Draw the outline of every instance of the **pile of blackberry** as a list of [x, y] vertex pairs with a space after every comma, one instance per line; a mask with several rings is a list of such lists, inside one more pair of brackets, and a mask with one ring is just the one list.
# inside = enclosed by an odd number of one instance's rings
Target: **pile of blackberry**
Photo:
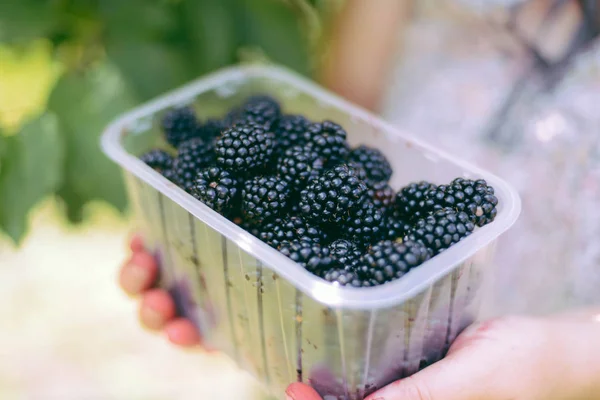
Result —
[[493, 221], [496, 217], [498, 200], [494, 194], [494, 189], [483, 180], [473, 180], [459, 177], [449, 183], [441, 185], [426, 181], [412, 182], [403, 187], [394, 189], [390, 184], [393, 173], [392, 165], [380, 150], [363, 145], [352, 148], [347, 141], [347, 134], [343, 127], [332, 121], [312, 121], [301, 115], [284, 113], [278, 100], [265, 95], [256, 95], [248, 98], [221, 117], [201, 121], [192, 107], [172, 109], [164, 115], [161, 124], [167, 146], [162, 149], [154, 149], [139, 157], [144, 162], [206, 205], [321, 278], [335, 285], [361, 288], [382, 285], [400, 278], [413, 269], [467, 237], [476, 229]]

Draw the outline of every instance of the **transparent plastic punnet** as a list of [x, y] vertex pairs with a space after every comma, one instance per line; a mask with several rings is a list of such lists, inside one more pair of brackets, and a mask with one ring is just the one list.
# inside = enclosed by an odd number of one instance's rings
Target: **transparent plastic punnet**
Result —
[[[493, 175], [443, 153], [394, 128], [374, 115], [342, 99], [292, 72], [278, 67], [248, 66], [226, 69], [203, 78], [128, 113], [112, 124], [103, 135], [103, 151], [123, 168], [131, 200], [147, 244], [154, 251], [161, 265], [161, 286], [173, 292], [181, 312], [196, 323], [207, 345], [223, 351], [279, 396], [291, 381], [308, 382], [323, 395], [338, 399], [359, 399], [398, 378], [407, 376], [440, 359], [461, 330], [476, 319], [495, 242], [517, 219], [520, 209], [519, 197], [511, 187]], [[165, 146], [160, 129], [160, 117], [171, 107], [191, 104], [202, 118], [221, 116], [248, 96], [260, 93], [269, 94], [278, 99], [286, 113], [302, 114], [314, 121], [329, 119], [342, 125], [347, 130], [350, 145], [366, 144], [383, 150], [395, 169], [390, 184], [396, 189], [412, 181], [427, 180], [442, 184], [458, 177], [485, 178], [495, 189], [500, 203], [496, 220], [396, 281], [379, 287], [359, 289], [334, 286], [307, 272], [303, 268], [209, 208], [144, 164], [137, 157], [152, 148]]]

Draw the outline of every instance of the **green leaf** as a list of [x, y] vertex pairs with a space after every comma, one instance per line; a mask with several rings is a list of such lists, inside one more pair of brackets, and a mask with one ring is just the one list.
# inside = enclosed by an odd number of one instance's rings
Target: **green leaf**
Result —
[[26, 42], [44, 36], [55, 26], [56, 20], [56, 16], [55, 9], [52, 1], [26, 0], [2, 0], [0, 3], [0, 42]]
[[190, 51], [194, 60], [196, 74], [199, 75], [219, 68], [234, 63], [237, 48], [239, 44], [236, 15], [238, 8], [238, 0], [182, 0], [180, 9], [184, 38], [189, 44]]
[[105, 42], [108, 57], [119, 70], [132, 89], [141, 100], [147, 100], [183, 84], [197, 76], [194, 70], [194, 57], [187, 46], [187, 40], [177, 8], [177, 2], [169, 1], [123, 0], [103, 0], [100, 7], [106, 25]]
[[133, 38], [125, 38], [107, 43], [107, 51], [110, 59], [119, 69], [136, 94], [142, 100], [146, 100], [166, 92], [187, 82], [195, 77], [188, 54], [173, 47], [159, 42], [155, 42]]
[[27, 227], [27, 217], [29, 210], [45, 197], [53, 192], [60, 186], [62, 179], [64, 156], [64, 144], [60, 135], [56, 117], [51, 114], [45, 114], [40, 117], [26, 124], [19, 133], [13, 136], [3, 138], [3, 144], [2, 169], [0, 173], [0, 227], [17, 243], [23, 238]]
[[69, 218], [73, 221], [81, 220], [83, 206], [88, 202], [94, 200], [105, 200], [120, 210], [126, 209], [127, 201], [120, 169], [100, 152], [99, 137], [106, 126], [114, 117], [132, 107], [135, 103], [134, 98], [128, 90], [116, 69], [109, 65], [103, 64], [94, 67], [82, 74], [68, 74], [63, 76], [56, 85], [50, 97], [48, 106], [59, 118], [62, 131], [65, 137], [67, 152], [65, 167], [65, 181], [58, 194], [66, 202]]
[[291, 8], [281, 1], [271, 0], [244, 0], [243, 24], [243, 38], [245, 46], [262, 48], [271, 60], [289, 67], [303, 74], [309, 74], [309, 61], [308, 42], [302, 31], [299, 16]]
[[179, 30], [179, 24], [173, 3], [169, 1], [130, 0], [126, 1], [118, 0], [102, 0], [98, 5], [99, 16], [103, 19], [106, 29], [105, 33], [109, 40], [118, 40], [126, 38], [133, 38], [151, 40], [159, 40], [172, 35]]

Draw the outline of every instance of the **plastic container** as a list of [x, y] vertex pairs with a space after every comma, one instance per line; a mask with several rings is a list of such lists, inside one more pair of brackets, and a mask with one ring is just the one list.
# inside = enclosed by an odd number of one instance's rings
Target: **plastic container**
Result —
[[[297, 381], [309, 382], [323, 395], [338, 399], [359, 399], [394, 380], [415, 373], [420, 367], [439, 360], [460, 331], [476, 318], [496, 240], [517, 220], [521, 202], [513, 189], [497, 177], [421, 143], [416, 139], [395, 129], [374, 115], [345, 101], [294, 73], [278, 67], [249, 66], [226, 69], [203, 78], [128, 113], [112, 124], [103, 135], [103, 150], [124, 169], [130, 197], [147, 242], [159, 258], [162, 271], [161, 284], [175, 295], [182, 312], [197, 324], [207, 345], [222, 350], [279, 396], [290, 382]], [[396, 189], [409, 182], [423, 179], [444, 184], [458, 176], [485, 178], [496, 190], [499, 206], [496, 220], [395, 282], [374, 288], [360, 289], [335, 287], [318, 278], [195, 199], [141, 162], [136, 156], [162, 143], [159, 121], [165, 109], [191, 103], [202, 117], [220, 116], [247, 96], [256, 93], [267, 93], [279, 99], [285, 112], [303, 114], [313, 120], [330, 119], [346, 127], [351, 145], [365, 143], [383, 150], [395, 169], [390, 185]]]

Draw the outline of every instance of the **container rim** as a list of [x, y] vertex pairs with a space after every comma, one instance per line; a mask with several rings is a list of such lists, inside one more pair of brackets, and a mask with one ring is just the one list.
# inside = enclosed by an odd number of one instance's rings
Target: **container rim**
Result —
[[[521, 200], [515, 189], [499, 177], [430, 145], [386, 122], [369, 111], [351, 103], [284, 67], [268, 65], [245, 65], [225, 68], [207, 75], [135, 108], [113, 121], [102, 134], [101, 146], [107, 156], [122, 167], [178, 204], [197, 218], [222, 234], [305, 294], [329, 307], [361, 310], [391, 307], [412, 298], [446, 275], [479, 250], [495, 240], [515, 223], [521, 211]], [[137, 120], [151, 115], [162, 110], [191, 100], [201, 93], [217, 88], [227, 82], [243, 81], [249, 78], [265, 78], [287, 84], [321, 102], [364, 120], [384, 133], [401, 139], [429, 154], [452, 163], [473, 175], [484, 179], [493, 186], [503, 205], [494, 222], [476, 230], [473, 234], [408, 273], [397, 281], [371, 288], [355, 288], [335, 286], [311, 274], [299, 265], [200, 202], [122, 148], [121, 140], [127, 128]]]

